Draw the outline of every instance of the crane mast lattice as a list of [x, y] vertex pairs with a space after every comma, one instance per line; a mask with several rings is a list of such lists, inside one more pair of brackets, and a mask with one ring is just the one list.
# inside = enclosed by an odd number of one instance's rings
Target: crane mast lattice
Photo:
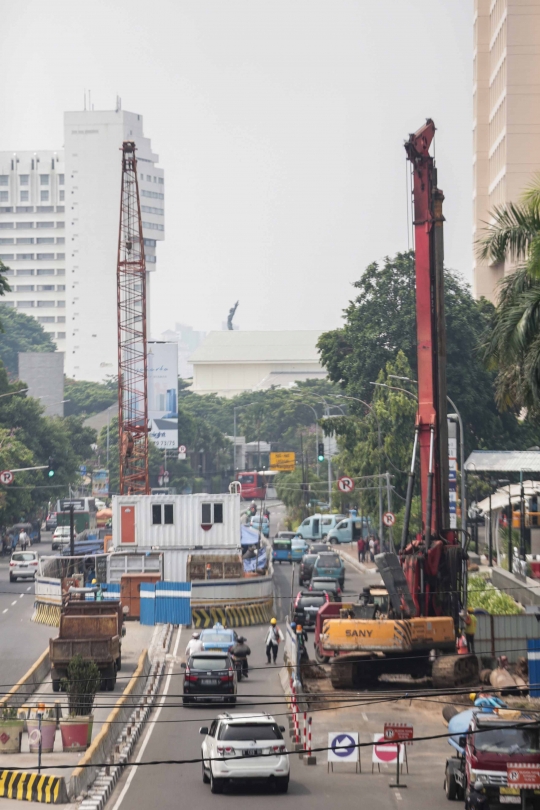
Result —
[[122, 175], [120, 221], [118, 248], [117, 275], [118, 357], [119, 448], [120, 462], [120, 494], [149, 494], [148, 457], [148, 431], [146, 331], [146, 269], [137, 173], [136, 148], [134, 141], [125, 141], [122, 146]]

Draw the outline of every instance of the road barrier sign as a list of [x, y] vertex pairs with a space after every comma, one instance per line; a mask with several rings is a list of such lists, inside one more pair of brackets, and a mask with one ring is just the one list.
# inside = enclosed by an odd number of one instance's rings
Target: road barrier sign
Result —
[[536, 789], [540, 788], [540, 765], [535, 763], [513, 763], [511, 762], [507, 764], [507, 783], [509, 787], [520, 789]]
[[12, 472], [8, 470], [7, 470], [0, 472], [0, 482], [3, 484], [8, 485], [12, 483], [14, 479], [14, 476]]
[[344, 476], [338, 479], [337, 484], [339, 490], [344, 493], [349, 493], [353, 491], [355, 486], [353, 479], [349, 477]]
[[392, 527], [395, 523], [396, 518], [394, 513], [390, 512], [386, 512], [383, 516], [383, 522], [386, 527]]
[[331, 764], [333, 771], [333, 763], [342, 762], [354, 763], [357, 771], [360, 762], [359, 747], [359, 736], [358, 732], [328, 732], [328, 768]]
[[386, 740], [393, 742], [404, 742], [411, 745], [414, 735], [413, 727], [405, 724], [395, 723], [385, 723], [384, 730], [384, 736]]
[[270, 469], [282, 472], [290, 472], [295, 470], [295, 464], [296, 456], [294, 452], [270, 452]]
[[178, 460], [185, 460], [187, 451], [187, 449], [185, 445], [180, 445], [178, 448]]

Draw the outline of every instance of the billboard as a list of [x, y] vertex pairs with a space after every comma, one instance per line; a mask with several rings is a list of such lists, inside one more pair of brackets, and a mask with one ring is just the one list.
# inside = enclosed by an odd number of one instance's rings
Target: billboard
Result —
[[149, 341], [148, 346], [147, 364], [148, 372], [148, 415], [150, 426], [149, 436], [156, 446], [161, 449], [178, 449], [178, 344], [172, 343]]
[[92, 473], [92, 495], [95, 497], [99, 497], [108, 496], [109, 492], [109, 471], [104, 469], [100, 470], [94, 470]]

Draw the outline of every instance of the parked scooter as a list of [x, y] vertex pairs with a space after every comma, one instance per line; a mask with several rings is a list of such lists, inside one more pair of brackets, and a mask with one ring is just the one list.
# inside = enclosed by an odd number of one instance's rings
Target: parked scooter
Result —
[[248, 678], [248, 656], [252, 653], [246, 642], [246, 640], [243, 636], [239, 636], [236, 643], [229, 651], [235, 667], [238, 681], [242, 681], [242, 677]]

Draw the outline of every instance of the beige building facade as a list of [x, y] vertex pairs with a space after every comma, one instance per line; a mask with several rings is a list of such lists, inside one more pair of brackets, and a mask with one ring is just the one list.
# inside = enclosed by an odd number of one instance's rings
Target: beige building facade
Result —
[[521, 193], [531, 182], [535, 173], [540, 172], [540, 0], [474, 0], [473, 142], [473, 293], [478, 298], [483, 296], [496, 302], [498, 281], [514, 269], [511, 263], [492, 264], [479, 260], [476, 255], [476, 240], [480, 237], [494, 207], [519, 200]]

